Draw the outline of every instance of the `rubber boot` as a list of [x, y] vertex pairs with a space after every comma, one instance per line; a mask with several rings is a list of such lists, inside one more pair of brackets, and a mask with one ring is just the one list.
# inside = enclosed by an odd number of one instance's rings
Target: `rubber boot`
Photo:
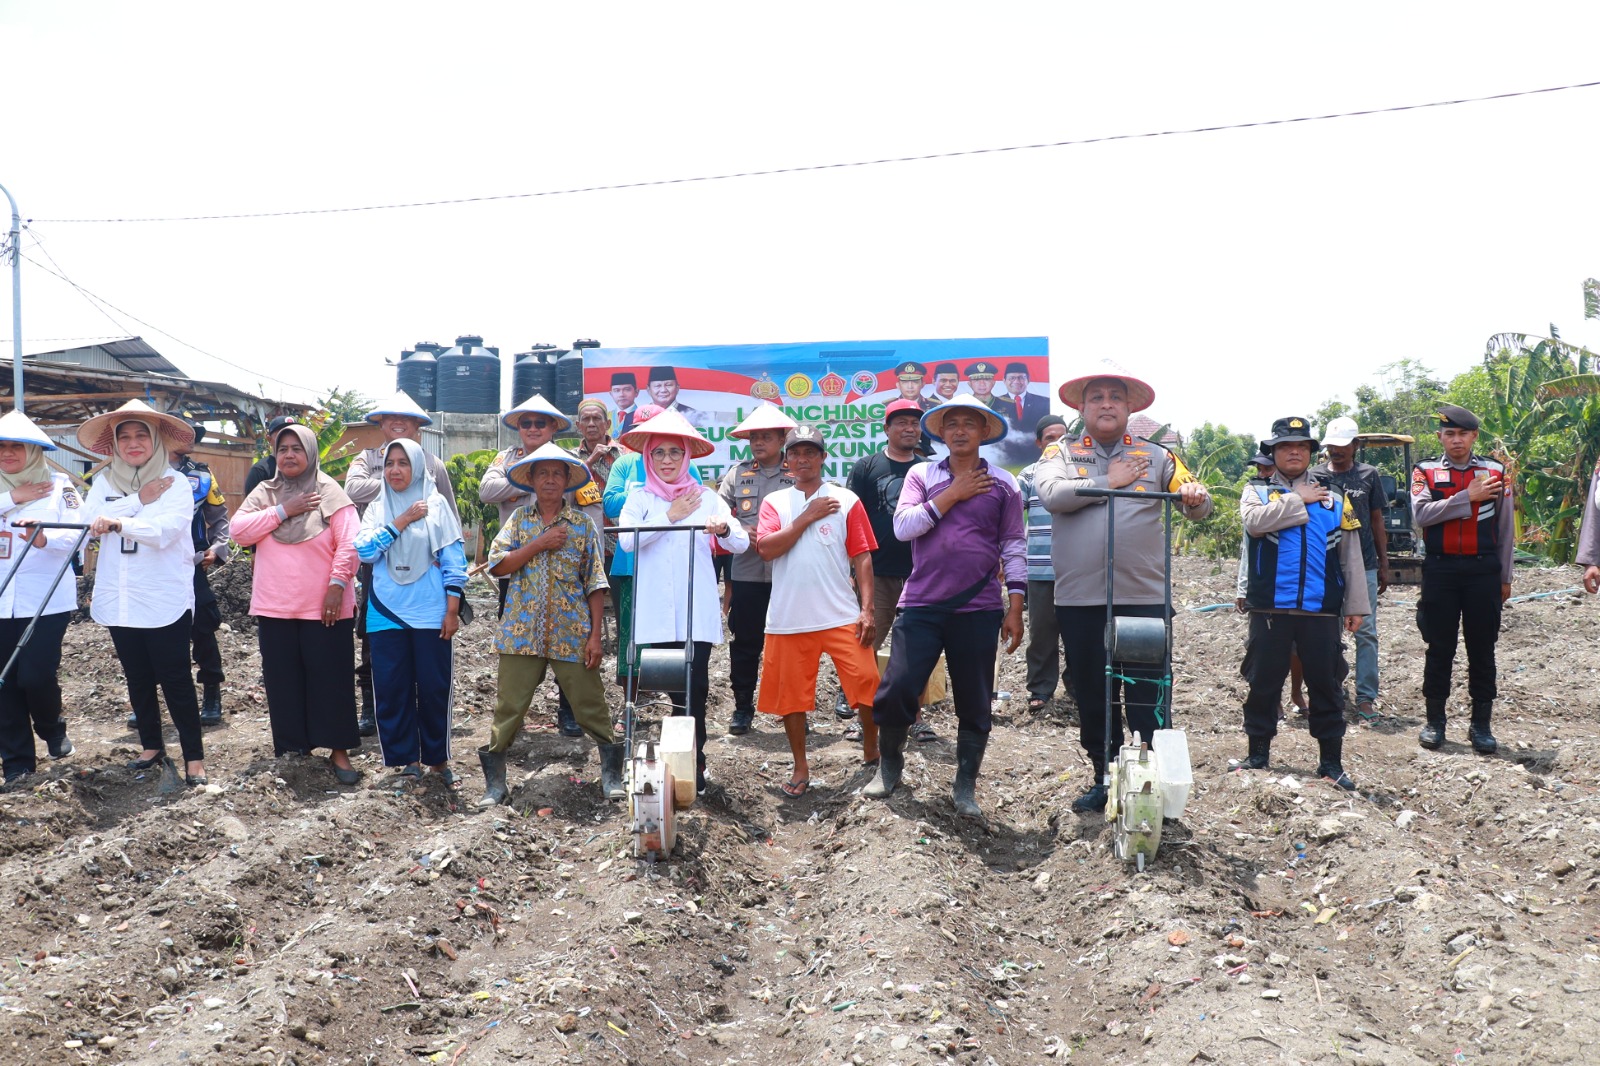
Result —
[[375, 714], [375, 699], [372, 681], [370, 679], [360, 679], [359, 683], [361, 700], [361, 705], [358, 720], [358, 734], [363, 737], [370, 737], [376, 734], [377, 730]]
[[1441, 701], [1429, 701], [1426, 710], [1426, 722], [1419, 734], [1419, 743], [1421, 747], [1431, 750], [1435, 750], [1441, 747], [1444, 741], [1446, 713], [1445, 703]]
[[735, 709], [728, 730], [728, 734], [737, 736], [749, 733], [755, 717], [754, 692], [750, 690], [735, 690], [734, 694], [735, 702]]
[[506, 778], [506, 755], [502, 752], [493, 752], [480, 748], [478, 752], [485, 779], [486, 789], [485, 794], [477, 803], [478, 808], [487, 808], [497, 805], [509, 803], [510, 799]]
[[880, 799], [889, 797], [899, 785], [904, 767], [904, 749], [909, 729], [903, 726], [880, 725], [879, 730], [879, 748], [880, 760], [877, 774], [863, 790], [863, 796]]
[[986, 751], [989, 734], [963, 729], [957, 733], [957, 773], [954, 781], [952, 795], [957, 814], [968, 818], [982, 818], [982, 812], [975, 800], [975, 785]]
[[1474, 702], [1468, 736], [1472, 747], [1475, 752], [1486, 755], [1494, 754], [1498, 748], [1498, 744], [1490, 729], [1493, 705], [1492, 701]]
[[564, 737], [577, 738], [583, 736], [583, 729], [576, 720], [575, 715], [564, 693], [558, 689], [558, 730]]
[[1263, 770], [1269, 767], [1271, 738], [1251, 736], [1248, 738], [1248, 753], [1246, 759], [1239, 764], [1239, 769], [1253, 770]]
[[1348, 791], [1356, 791], [1356, 785], [1342, 767], [1342, 737], [1319, 738], [1320, 759], [1316, 772], [1318, 777], [1326, 779], [1341, 789]]
[[202, 726], [211, 726], [220, 724], [222, 720], [222, 709], [220, 693], [220, 685], [216, 683], [204, 683], [202, 687], [202, 697], [199, 715], [199, 719]]
[[603, 795], [609, 800], [621, 800], [626, 798], [626, 789], [624, 781], [624, 765], [625, 745], [622, 743], [598, 744], [601, 774], [601, 786]]
[[1093, 778], [1090, 787], [1071, 804], [1071, 809], [1078, 813], [1089, 813], [1103, 811], [1107, 804], [1108, 790], [1103, 781], [1105, 774], [1105, 766], [1097, 761], [1093, 766]]

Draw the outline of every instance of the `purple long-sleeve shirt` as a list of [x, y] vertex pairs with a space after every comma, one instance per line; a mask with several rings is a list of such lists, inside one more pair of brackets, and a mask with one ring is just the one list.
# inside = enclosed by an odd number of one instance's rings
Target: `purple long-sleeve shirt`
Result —
[[932, 500], [952, 478], [948, 458], [916, 465], [906, 475], [893, 521], [896, 538], [912, 543], [913, 566], [898, 603], [902, 607], [944, 607], [960, 612], [1000, 609], [1005, 606], [998, 580], [1003, 567], [1007, 592], [1025, 594], [1027, 580], [1026, 533], [1020, 488], [1010, 473], [981, 459], [980, 465], [993, 479], [988, 492], [956, 504], [943, 516]]

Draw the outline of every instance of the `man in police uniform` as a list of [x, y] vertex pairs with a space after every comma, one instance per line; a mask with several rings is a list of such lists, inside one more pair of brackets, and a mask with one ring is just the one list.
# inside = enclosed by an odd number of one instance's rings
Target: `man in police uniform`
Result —
[[1250, 613], [1248, 693], [1243, 709], [1249, 752], [1240, 769], [1267, 769], [1272, 739], [1276, 736], [1282, 687], [1294, 655], [1300, 659], [1308, 697], [1308, 731], [1319, 743], [1317, 775], [1350, 792], [1357, 787], [1341, 765], [1345, 726], [1342, 684], [1348, 672], [1339, 626], [1354, 634], [1370, 609], [1357, 509], [1337, 486], [1310, 472], [1311, 456], [1319, 446], [1305, 418], [1293, 416], [1276, 420], [1262, 448], [1274, 460], [1275, 472], [1270, 479], [1254, 479], [1241, 491], [1240, 510], [1247, 546], [1246, 606]]
[[1495, 651], [1504, 600], [1509, 599], [1513, 573], [1514, 525], [1512, 487], [1500, 462], [1472, 454], [1480, 423], [1476, 415], [1462, 407], [1446, 404], [1437, 411], [1444, 456], [1416, 463], [1412, 471], [1411, 492], [1415, 522], [1422, 528], [1426, 547], [1417, 615], [1418, 628], [1426, 643], [1423, 688], [1427, 720], [1418, 737], [1421, 747], [1437, 750], [1442, 744], [1458, 631], [1466, 643], [1471, 711], [1468, 739], [1476, 753], [1491, 754], [1498, 748], [1491, 730], [1492, 705], [1497, 695]]
[[1005, 406], [992, 395], [997, 371], [995, 364], [987, 361], [978, 361], [969, 366], [967, 372], [967, 380], [973, 396], [983, 405], [1003, 416]]
[[[1154, 403], [1154, 389], [1107, 358], [1089, 374], [1067, 381], [1058, 392], [1063, 402], [1082, 413], [1085, 435], [1048, 446], [1034, 469], [1035, 492], [1052, 516], [1051, 557], [1055, 578], [1056, 613], [1080, 720], [1080, 743], [1094, 767], [1094, 784], [1072, 804], [1078, 813], [1103, 810], [1106, 804], [1105, 663], [1107, 504], [1117, 506], [1113, 612], [1119, 616], [1161, 618], [1165, 612], [1163, 508], [1155, 502], [1078, 496], [1078, 489], [1089, 487], [1182, 493], [1180, 509], [1185, 519], [1200, 520], [1212, 513], [1212, 498], [1175, 455], [1155, 444], [1127, 435], [1128, 417]], [[1128, 725], [1146, 741], [1167, 716], [1157, 708], [1166, 705], [1158, 667], [1122, 662], [1117, 673], [1134, 680], [1121, 687]], [[1112, 714], [1113, 754], [1123, 743], [1122, 714]]]
[[195, 603], [191, 634], [193, 660], [197, 667], [196, 677], [202, 688], [200, 719], [202, 725], [219, 725], [222, 718], [220, 686], [224, 678], [221, 656], [216, 636], [222, 620], [216, 597], [210, 586], [207, 573], [211, 568], [227, 563], [230, 551], [230, 521], [223, 494], [217, 486], [208, 466], [192, 457], [189, 450], [202, 440], [206, 431], [202, 422], [191, 422], [194, 433], [193, 444], [169, 448], [175, 470], [190, 481], [195, 508], [191, 531], [194, 549], [194, 583]]
[[[734, 736], [749, 733], [755, 714], [755, 700], [761, 660], [765, 646], [766, 620], [771, 595], [772, 563], [753, 550], [732, 556], [730, 579], [731, 600], [727, 618], [730, 634], [730, 682], [736, 704], [728, 732]], [[721, 479], [718, 491], [727, 506], [754, 540], [762, 502], [770, 494], [795, 484], [783, 463], [785, 437], [797, 424], [774, 405], [762, 403], [728, 435], [748, 442], [753, 457], [734, 466]]]
[[926, 369], [924, 365], [913, 360], [907, 360], [897, 365], [894, 370], [900, 399], [915, 401], [923, 412], [937, 405], [940, 401], [922, 395], [922, 389], [926, 376]]

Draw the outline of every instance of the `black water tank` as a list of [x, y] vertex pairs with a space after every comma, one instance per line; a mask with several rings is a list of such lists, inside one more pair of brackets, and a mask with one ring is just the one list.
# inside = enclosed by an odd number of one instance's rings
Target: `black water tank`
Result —
[[397, 388], [407, 394], [425, 411], [436, 410], [436, 389], [437, 361], [432, 352], [424, 349], [413, 351], [403, 351], [397, 370]]
[[584, 398], [584, 361], [581, 349], [576, 348], [559, 357], [555, 364], [555, 395], [551, 398], [560, 412], [575, 420], [578, 406]]
[[556, 372], [555, 359], [564, 354], [564, 350], [548, 344], [537, 344], [530, 351], [516, 355], [513, 370], [512, 404], [521, 404], [536, 394], [550, 399], [556, 391]]
[[445, 412], [484, 414], [498, 413], [500, 406], [500, 383], [501, 369], [498, 349], [482, 347], [480, 336], [458, 337], [458, 344], [439, 357], [437, 362], [436, 409]]

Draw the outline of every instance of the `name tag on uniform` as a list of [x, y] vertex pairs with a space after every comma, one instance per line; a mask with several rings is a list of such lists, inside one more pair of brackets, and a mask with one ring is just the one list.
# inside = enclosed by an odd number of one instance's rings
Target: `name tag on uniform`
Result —
[[0, 561], [11, 560], [13, 545], [13, 534], [8, 530], [4, 531], [0, 531]]
[[1436, 483], [1448, 483], [1451, 479], [1451, 472], [1447, 469], [1439, 469], [1434, 471], [1434, 479]]

